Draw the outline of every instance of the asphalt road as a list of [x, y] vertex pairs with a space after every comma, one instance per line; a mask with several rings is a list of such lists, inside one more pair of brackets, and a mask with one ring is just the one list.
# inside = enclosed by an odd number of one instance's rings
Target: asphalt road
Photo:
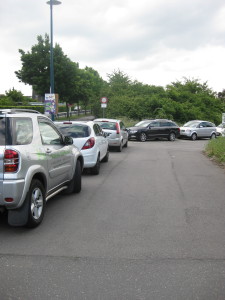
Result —
[[0, 216], [0, 300], [23, 300], [49, 299], [106, 300], [148, 300], [188, 300], [216, 300], [225, 300], [225, 172], [201, 153], [207, 141], [189, 141], [179, 140], [174, 142], [162, 141], [152, 141], [144, 143], [130, 142], [127, 149], [123, 149], [123, 153], [111, 152], [109, 162], [101, 165], [100, 176], [83, 175], [83, 188], [80, 195], [58, 196], [48, 202], [46, 214], [42, 224], [37, 229], [13, 228], [8, 226], [5, 217]]

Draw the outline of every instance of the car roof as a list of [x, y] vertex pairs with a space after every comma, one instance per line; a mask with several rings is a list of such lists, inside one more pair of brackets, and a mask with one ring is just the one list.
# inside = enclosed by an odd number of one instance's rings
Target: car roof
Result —
[[0, 114], [41, 114], [40, 112], [35, 110], [29, 109], [20, 109], [14, 108], [16, 109], [12, 108], [14, 109], [0, 109]]
[[80, 120], [74, 121], [65, 120], [63, 121], [56, 121], [53, 123], [58, 124], [78, 124], [87, 125], [91, 125], [96, 124], [92, 121], [81, 121], [83, 120], [79, 121]]
[[122, 120], [114, 119], [100, 118], [98, 118], [93, 121], [96, 122], [94, 121], [98, 122], [119, 122]]

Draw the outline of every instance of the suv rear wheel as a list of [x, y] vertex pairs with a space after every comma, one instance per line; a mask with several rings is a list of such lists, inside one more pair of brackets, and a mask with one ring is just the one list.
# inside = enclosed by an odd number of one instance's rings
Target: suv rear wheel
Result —
[[25, 203], [28, 202], [28, 220], [26, 225], [31, 228], [37, 226], [41, 223], [44, 216], [45, 208], [46, 204], [45, 195], [45, 191], [43, 185], [39, 180], [35, 179], [31, 181], [31, 184], [25, 202]]

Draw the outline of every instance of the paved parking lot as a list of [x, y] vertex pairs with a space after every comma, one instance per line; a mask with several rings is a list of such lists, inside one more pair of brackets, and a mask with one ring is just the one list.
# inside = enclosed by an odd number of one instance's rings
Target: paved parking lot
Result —
[[207, 140], [195, 141], [178, 140], [174, 142], [162, 141], [130, 142], [127, 149], [123, 149], [122, 153], [110, 152], [109, 162], [101, 165], [100, 175], [94, 176], [87, 174], [83, 175], [83, 191], [78, 195], [58, 196], [48, 202], [46, 214], [41, 226], [33, 230], [9, 227], [4, 217], [0, 216], [0, 293], [1, 299], [146, 299], [220, 299], [225, 300], [225, 258], [224, 254], [225, 244], [225, 171], [217, 166], [201, 153]]

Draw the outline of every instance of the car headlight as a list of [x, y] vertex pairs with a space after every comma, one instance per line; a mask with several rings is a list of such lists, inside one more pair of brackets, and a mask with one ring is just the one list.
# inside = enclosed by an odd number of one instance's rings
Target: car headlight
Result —
[[137, 133], [137, 129], [135, 132], [135, 130], [131, 130], [130, 133], [132, 134]]

